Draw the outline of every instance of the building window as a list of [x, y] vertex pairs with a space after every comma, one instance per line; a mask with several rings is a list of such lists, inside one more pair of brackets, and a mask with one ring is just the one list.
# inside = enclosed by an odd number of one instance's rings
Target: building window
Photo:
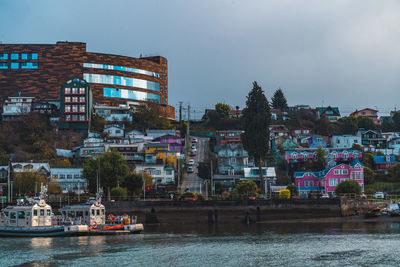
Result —
[[6, 53], [0, 53], [0, 60], [7, 60], [8, 58], [8, 54]]
[[80, 112], [85, 112], [85, 107], [86, 106], [82, 105], [80, 107]]
[[85, 121], [85, 115], [80, 115], [79, 117], [80, 121]]
[[80, 97], [79, 100], [80, 103], [85, 103], [85, 97]]
[[335, 175], [346, 175], [348, 174], [348, 170], [346, 169], [335, 169], [334, 172]]
[[85, 63], [84, 62], [83, 67], [88, 68], [105, 69], [109, 70], [113, 70], [129, 72], [135, 73], [142, 74], [155, 77], [160, 78], [160, 75], [157, 73], [140, 69], [138, 69], [127, 67], [121, 66], [109, 65], [90, 63]]
[[6, 63], [0, 63], [0, 69], [8, 69], [8, 64]]
[[36, 62], [23, 62], [25, 63], [21, 63], [21, 69], [37, 69], [38, 67], [38, 63]]
[[71, 106], [69, 105], [65, 105], [65, 112], [71, 112]]
[[70, 174], [68, 174], [67, 177], [67, 179], [72, 179], [72, 175]]
[[71, 88], [65, 88], [64, 93], [65, 94], [71, 94]]
[[78, 116], [76, 115], [72, 115], [72, 121], [77, 121]]
[[160, 170], [156, 170], [155, 173], [157, 175], [161, 175], [161, 171]]
[[336, 179], [329, 179], [329, 186], [337, 186], [338, 182], [338, 180]]
[[11, 60], [18, 60], [19, 58], [19, 54], [17, 53], [12, 53], [11, 56]]
[[85, 94], [85, 88], [79, 88], [79, 94]]
[[74, 105], [72, 107], [72, 112], [78, 112], [78, 106]]
[[362, 179], [362, 172], [358, 171], [354, 171], [350, 174], [352, 175], [352, 179], [356, 179], [357, 180]]
[[134, 87], [151, 90], [153, 91], [160, 92], [160, 84], [155, 82], [134, 78], [119, 76], [106, 75], [100, 74], [84, 73], [83, 78], [89, 83], [107, 84], [123, 86]]
[[19, 63], [13, 62], [11, 64], [11, 69], [19, 69]]
[[160, 95], [149, 93], [130, 90], [123, 89], [109, 88], [103, 88], [103, 96], [105, 97], [118, 98], [135, 100], [148, 101], [157, 102], [155, 103], [160, 103]]
[[60, 174], [59, 177], [59, 179], [65, 179], [65, 175], [64, 174]]
[[71, 98], [69, 97], [65, 97], [65, 101], [63, 101], [67, 103], [71, 102]]
[[79, 98], [77, 97], [72, 97], [72, 102], [77, 103]]
[[72, 94], [77, 94], [80, 92], [78, 90], [80, 89], [77, 88], [72, 88]]
[[66, 121], [70, 121], [71, 119], [71, 115], [66, 115]]

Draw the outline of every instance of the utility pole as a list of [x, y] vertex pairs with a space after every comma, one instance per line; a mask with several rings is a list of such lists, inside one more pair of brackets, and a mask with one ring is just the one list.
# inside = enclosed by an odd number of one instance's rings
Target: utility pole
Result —
[[190, 105], [188, 105], [187, 123], [186, 138], [186, 159], [188, 159], [189, 148], [190, 136]]
[[215, 192], [215, 187], [213, 181], [213, 162], [211, 158], [210, 163], [210, 170], [211, 186], [211, 195], [214, 196]]
[[8, 173], [8, 178], [7, 183], [8, 181], [7, 196], [7, 202], [10, 203], [11, 203], [11, 169], [12, 163], [11, 165], [11, 160], [9, 160]]
[[182, 124], [182, 101], [180, 101], [179, 104], [179, 123], [181, 127]]

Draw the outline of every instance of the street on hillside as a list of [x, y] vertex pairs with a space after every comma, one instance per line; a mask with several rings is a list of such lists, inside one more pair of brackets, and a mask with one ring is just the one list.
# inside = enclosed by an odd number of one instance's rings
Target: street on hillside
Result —
[[189, 157], [188, 163], [190, 159], [194, 159], [193, 169], [193, 173], [185, 173], [185, 178], [181, 186], [182, 192], [188, 191], [190, 192], [204, 194], [205, 192], [206, 184], [204, 184], [204, 180], [197, 176], [198, 171], [197, 167], [199, 162], [204, 162], [208, 154], [209, 144], [209, 138], [201, 137], [196, 137], [198, 141], [197, 143], [192, 143], [193, 137], [191, 137], [191, 142], [190, 147], [192, 144], [196, 144], [197, 154], [193, 157]]

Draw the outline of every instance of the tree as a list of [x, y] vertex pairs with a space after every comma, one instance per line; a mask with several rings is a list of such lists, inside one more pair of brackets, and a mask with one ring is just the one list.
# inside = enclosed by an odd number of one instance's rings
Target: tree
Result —
[[289, 184], [288, 186], [287, 184], [287, 188], [290, 192], [290, 195], [294, 196], [298, 195], [298, 191], [297, 187], [293, 184]]
[[251, 180], [246, 180], [248, 181], [243, 181], [239, 184], [236, 185], [236, 189], [240, 195], [252, 195], [256, 193], [257, 191], [257, 186], [255, 182]]
[[364, 166], [364, 180], [365, 184], [373, 184], [374, 182], [374, 173], [372, 169], [366, 166]]
[[400, 180], [400, 163], [398, 163], [393, 166], [389, 168], [389, 172], [388, 177], [391, 182], [399, 182]]
[[398, 111], [394, 113], [392, 117], [393, 122], [394, 126], [394, 129], [395, 127], [396, 131], [400, 131], [400, 111]]
[[364, 166], [369, 168], [371, 169], [375, 169], [375, 164], [373, 154], [369, 153], [363, 153], [363, 155], [362, 162]]
[[210, 164], [206, 162], [199, 162], [198, 168], [198, 176], [203, 179], [205, 180], [209, 180], [211, 177], [211, 173]]
[[14, 183], [14, 187], [13, 191], [16, 192], [21, 195], [24, 195], [28, 193], [32, 193], [36, 191], [36, 189], [39, 190], [42, 183], [47, 186], [49, 182], [41, 173], [35, 172], [20, 172], [22, 173], [17, 173], [15, 174]]
[[215, 109], [218, 114], [222, 117], [228, 117], [230, 110], [231, 110], [229, 105], [228, 104], [218, 103], [215, 105]]
[[270, 113], [270, 109], [268, 101], [261, 87], [255, 82], [253, 82], [253, 87], [247, 96], [246, 105], [243, 111], [243, 117], [244, 132], [242, 135], [242, 140], [244, 147], [248, 152], [248, 153], [255, 161], [258, 166], [261, 188], [264, 193], [264, 181], [262, 169], [263, 161], [267, 154], [269, 149], [269, 133]]
[[365, 117], [357, 117], [357, 120], [358, 128], [361, 128], [365, 130], [373, 130], [377, 127], [376, 126], [371, 118]]
[[315, 170], [320, 171], [324, 169], [325, 169], [325, 165], [326, 157], [325, 159], [326, 153], [326, 151], [320, 146], [319, 145], [316, 151], [316, 158], [317, 158], [314, 164], [314, 166]]
[[363, 147], [361, 145], [357, 144], [353, 144], [351, 148], [351, 149], [356, 150], [358, 150], [362, 152], [363, 151]]
[[125, 200], [127, 197], [127, 189], [122, 187], [115, 187], [111, 189], [111, 193], [112, 197], [118, 200]]
[[135, 128], [143, 132], [147, 129], [166, 129], [171, 128], [171, 124], [167, 118], [160, 117], [159, 109], [156, 103], [149, 103], [143, 104], [138, 106], [135, 111], [133, 115], [133, 124]]
[[358, 125], [357, 121], [354, 117], [350, 116], [350, 117], [341, 118], [338, 122], [340, 123], [340, 129], [342, 134], [354, 134], [356, 133], [358, 129]]
[[288, 108], [288, 106], [286, 98], [283, 93], [282, 89], [280, 88], [278, 88], [275, 92], [271, 100], [272, 100], [272, 107], [275, 109], [283, 110], [287, 110]]
[[358, 182], [357, 182], [353, 180], [345, 180], [347, 181], [340, 182], [338, 186], [336, 188], [335, 192], [337, 195], [344, 194], [353, 194], [360, 195], [361, 193], [361, 187]]
[[100, 167], [100, 185], [107, 189], [108, 200], [111, 201], [111, 188], [116, 187], [119, 182], [123, 182], [123, 178], [129, 173], [129, 168], [124, 159], [117, 151], [113, 151], [111, 152], [107, 152], [101, 156], [97, 159], [89, 158], [84, 162], [83, 167], [83, 175], [87, 178], [88, 182], [88, 188], [92, 193], [96, 192], [97, 177], [99, 165]]
[[143, 187], [143, 180], [141, 174], [135, 173], [131, 173], [126, 176], [125, 176], [124, 180], [122, 184], [123, 187], [127, 188], [127, 189], [130, 193], [130, 194], [134, 195], [138, 194], [142, 191]]

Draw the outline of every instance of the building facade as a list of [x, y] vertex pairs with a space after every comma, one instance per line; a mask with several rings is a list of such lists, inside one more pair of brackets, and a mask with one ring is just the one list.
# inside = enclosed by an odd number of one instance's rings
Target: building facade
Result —
[[78, 42], [58, 42], [54, 44], [0, 44], [0, 96], [3, 100], [9, 96], [16, 96], [16, 88], [21, 91], [23, 95], [35, 97], [40, 100], [59, 100], [61, 88], [65, 81], [75, 77], [86, 80], [93, 92], [94, 102], [115, 105], [121, 104], [136, 105], [143, 102], [157, 103], [162, 116], [175, 119], [175, 111], [173, 107], [168, 105], [168, 63], [166, 58], [159, 56], [135, 58], [125, 56], [87, 52], [86, 43]]

